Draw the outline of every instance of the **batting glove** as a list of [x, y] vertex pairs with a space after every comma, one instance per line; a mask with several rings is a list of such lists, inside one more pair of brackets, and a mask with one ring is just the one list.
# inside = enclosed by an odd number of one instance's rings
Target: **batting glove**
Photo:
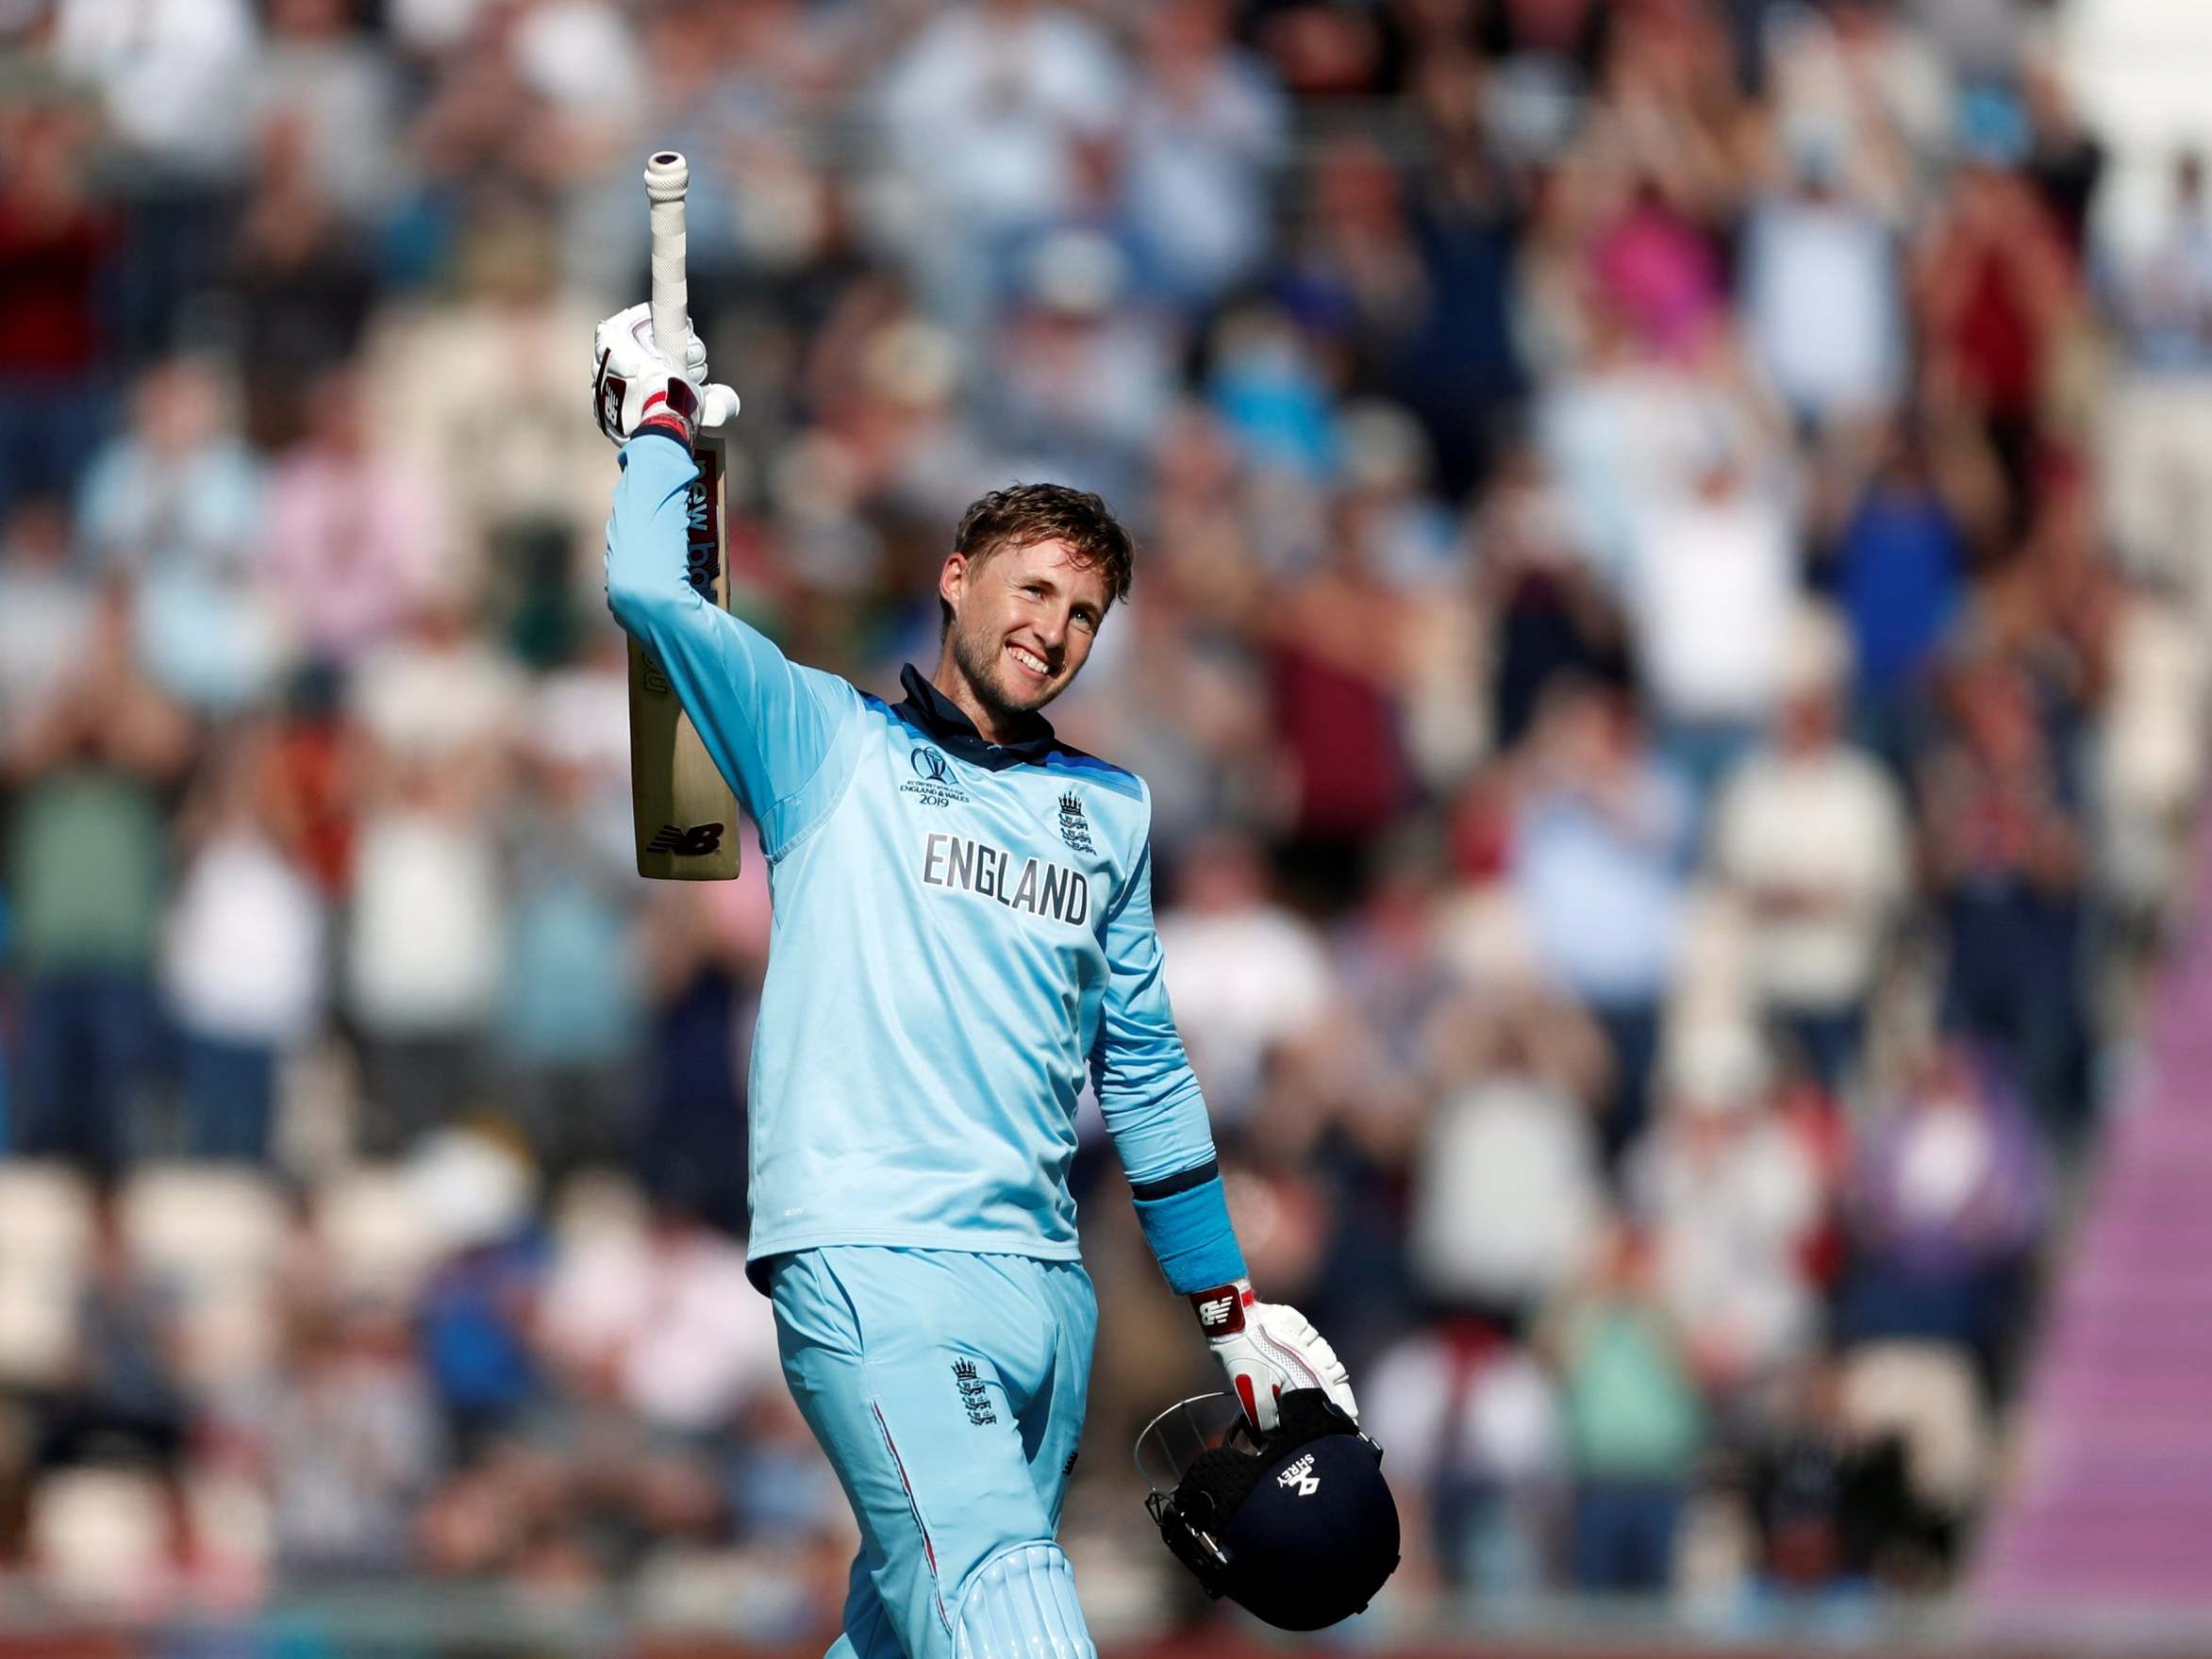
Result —
[[1207, 1339], [1249, 1420], [1261, 1432], [1272, 1432], [1277, 1424], [1277, 1401], [1282, 1392], [1317, 1387], [1356, 1421], [1357, 1408], [1345, 1367], [1303, 1314], [1290, 1306], [1256, 1302], [1249, 1279], [1193, 1294], [1189, 1299]]
[[664, 431], [689, 447], [700, 425], [719, 425], [737, 416], [740, 397], [729, 386], [708, 382], [705, 345], [687, 328], [682, 370], [658, 349], [653, 335], [650, 304], [640, 304], [601, 322], [595, 331], [593, 372], [593, 407], [599, 428], [618, 446], [649, 430]]

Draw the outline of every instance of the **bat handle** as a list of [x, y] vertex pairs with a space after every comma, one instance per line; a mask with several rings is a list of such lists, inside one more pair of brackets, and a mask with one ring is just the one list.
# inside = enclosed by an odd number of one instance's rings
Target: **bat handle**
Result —
[[656, 347], [683, 372], [685, 343], [689, 332], [685, 201], [689, 177], [688, 162], [681, 153], [661, 150], [650, 158], [643, 175], [650, 206], [651, 251], [651, 318]]

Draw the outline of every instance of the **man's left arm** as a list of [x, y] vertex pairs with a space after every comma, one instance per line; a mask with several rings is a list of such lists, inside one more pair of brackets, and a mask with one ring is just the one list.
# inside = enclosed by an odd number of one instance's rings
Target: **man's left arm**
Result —
[[1274, 1427], [1277, 1397], [1287, 1389], [1320, 1387], [1355, 1418], [1357, 1412], [1346, 1371], [1333, 1352], [1295, 1308], [1256, 1302], [1230, 1219], [1203, 1094], [1174, 1024], [1162, 976], [1162, 957], [1153, 918], [1150, 846], [1142, 841], [1129, 874], [1106, 915], [1105, 938], [1109, 972], [1100, 1030], [1090, 1058], [1093, 1085], [1132, 1190], [1139, 1222], [1173, 1291], [1189, 1298], [1200, 1325], [1247, 1414], [1261, 1430]]

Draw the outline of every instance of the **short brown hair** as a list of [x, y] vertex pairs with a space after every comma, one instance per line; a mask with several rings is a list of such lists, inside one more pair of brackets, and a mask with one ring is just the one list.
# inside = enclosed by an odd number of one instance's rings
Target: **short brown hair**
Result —
[[[1072, 562], [1084, 569], [1099, 568], [1106, 580], [1108, 605], [1126, 597], [1133, 578], [1133, 539], [1099, 495], [1056, 483], [1017, 484], [985, 494], [967, 508], [955, 534], [954, 550], [976, 565], [999, 551], [1059, 539], [1070, 546]], [[940, 597], [943, 627], [949, 628], [953, 618], [952, 606]]]

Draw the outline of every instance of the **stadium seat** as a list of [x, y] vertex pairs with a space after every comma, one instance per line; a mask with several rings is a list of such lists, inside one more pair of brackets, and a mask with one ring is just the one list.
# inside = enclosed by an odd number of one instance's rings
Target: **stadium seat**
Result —
[[1847, 1357], [1843, 1381], [1843, 1412], [1852, 1430], [1866, 1438], [1894, 1433], [1904, 1438], [1910, 1481], [1921, 1499], [1953, 1513], [1965, 1513], [1980, 1496], [1987, 1482], [1990, 1456], [1989, 1429], [1971, 1363], [1962, 1350], [1938, 1342], [1883, 1341], [1862, 1346]]
[[38, 1261], [0, 1260], [0, 1386], [33, 1388], [56, 1386], [64, 1381], [74, 1359], [79, 1323], [80, 1277], [74, 1268], [59, 1271]]
[[86, 1467], [58, 1470], [42, 1478], [32, 1492], [28, 1522], [28, 1553], [39, 1582], [47, 1592], [67, 1602], [112, 1608], [143, 1601], [167, 1574], [169, 1521], [158, 1483], [148, 1473], [117, 1468]]
[[53, 1271], [73, 1271], [82, 1267], [91, 1251], [94, 1230], [93, 1207], [90, 1188], [81, 1174], [60, 1164], [26, 1160], [0, 1162], [0, 1267], [37, 1267]]
[[313, 1230], [329, 1254], [335, 1287], [341, 1296], [358, 1296], [394, 1306], [410, 1301], [439, 1252], [440, 1240], [416, 1205], [407, 1175], [400, 1165], [360, 1164], [334, 1175], [316, 1193], [313, 1205]]
[[228, 1165], [149, 1164], [128, 1181], [121, 1199], [124, 1232], [140, 1265], [151, 1273], [172, 1277], [189, 1289], [242, 1275], [264, 1278], [274, 1273], [282, 1254], [288, 1225], [285, 1204], [272, 1178], [255, 1171]]

